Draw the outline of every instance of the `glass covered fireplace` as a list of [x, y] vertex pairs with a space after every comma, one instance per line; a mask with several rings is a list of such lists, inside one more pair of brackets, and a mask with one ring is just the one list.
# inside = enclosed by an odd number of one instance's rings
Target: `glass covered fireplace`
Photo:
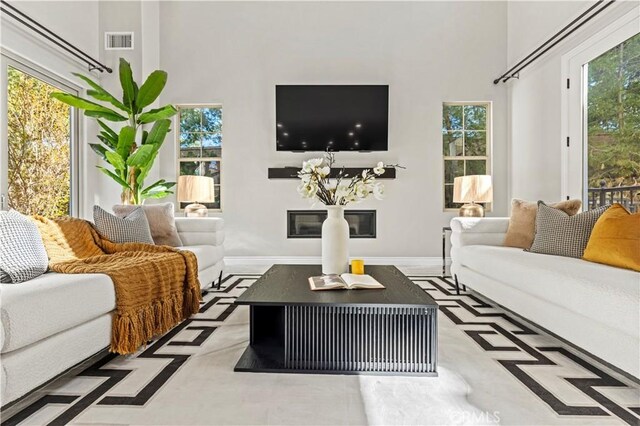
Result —
[[[321, 232], [322, 224], [327, 216], [326, 210], [289, 210], [287, 213], [287, 238], [321, 238]], [[344, 210], [344, 216], [349, 225], [350, 233], [350, 238], [376, 238], [376, 210]]]

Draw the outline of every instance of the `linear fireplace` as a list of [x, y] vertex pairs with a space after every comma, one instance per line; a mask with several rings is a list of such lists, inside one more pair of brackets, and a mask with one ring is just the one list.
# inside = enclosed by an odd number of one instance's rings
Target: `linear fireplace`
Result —
[[[289, 210], [287, 213], [287, 238], [321, 238], [321, 232], [322, 224], [327, 216], [326, 210]], [[376, 210], [344, 210], [344, 216], [349, 225], [350, 233], [350, 238], [376, 238]]]

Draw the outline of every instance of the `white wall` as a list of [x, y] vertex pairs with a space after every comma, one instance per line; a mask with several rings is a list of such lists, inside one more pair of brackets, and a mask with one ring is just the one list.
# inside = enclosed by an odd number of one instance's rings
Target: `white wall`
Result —
[[[516, 198], [555, 201], [565, 198], [567, 194], [562, 193], [562, 170], [561, 155], [566, 146], [566, 135], [562, 133], [562, 121], [561, 98], [566, 86], [566, 75], [562, 75], [562, 56], [631, 9], [640, 7], [638, 1], [622, 1], [615, 4], [522, 72], [519, 79], [510, 80], [507, 84], [509, 90], [511, 190], [510, 195]], [[516, 63], [592, 5], [593, 1], [556, 1], [552, 2], [528, 1], [508, 1], [508, 56], [510, 65]]]
[[[94, 58], [98, 57], [99, 50], [98, 23], [98, 2], [48, 1], [12, 1], [11, 4], [65, 39], [82, 49]], [[87, 67], [50, 44], [37, 35], [18, 24], [11, 18], [1, 13], [0, 26], [0, 45], [5, 54], [24, 59], [47, 71], [60, 80], [73, 84], [80, 85], [80, 81], [71, 75], [72, 71], [88, 73]], [[96, 157], [86, 145], [86, 139], [95, 133], [95, 126], [88, 122], [82, 129], [82, 137], [79, 143], [79, 153], [81, 162], [79, 211], [81, 216], [90, 217], [91, 207], [95, 203], [94, 195], [99, 192], [99, 177], [95, 171]], [[3, 123], [3, 133], [7, 131]], [[94, 77], [99, 77], [96, 73]]]
[[[319, 256], [320, 240], [286, 240], [286, 210], [310, 208], [296, 193], [296, 180], [267, 180], [267, 168], [299, 164], [316, 153], [276, 153], [274, 89], [276, 84], [388, 84], [390, 88], [389, 152], [374, 153], [339, 153], [338, 158], [342, 165], [369, 166], [380, 160], [406, 166], [395, 181], [386, 181], [389, 197], [383, 202], [372, 201], [356, 206], [378, 210], [378, 238], [374, 240], [351, 240], [351, 254], [359, 256], [432, 257], [440, 256], [441, 230], [455, 213], [443, 213], [442, 189], [441, 106], [443, 101], [494, 101], [493, 169], [495, 180], [494, 215], [505, 215], [507, 210], [506, 87], [492, 85], [492, 80], [506, 67], [506, 2], [353, 3], [177, 2], [160, 2], [160, 66], [169, 72], [169, 81], [161, 103], [223, 103], [223, 215], [227, 225], [226, 253], [233, 256]], [[175, 145], [168, 141], [160, 159], [160, 176], [173, 179], [176, 171]]]

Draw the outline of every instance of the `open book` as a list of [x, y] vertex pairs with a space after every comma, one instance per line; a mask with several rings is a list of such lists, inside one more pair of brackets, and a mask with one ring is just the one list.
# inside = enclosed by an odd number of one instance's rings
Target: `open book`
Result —
[[328, 275], [312, 277], [309, 277], [309, 282], [311, 290], [323, 290], [346, 289], [384, 289], [385, 287], [372, 277], [368, 275], [360, 275], [345, 273], [340, 275]]

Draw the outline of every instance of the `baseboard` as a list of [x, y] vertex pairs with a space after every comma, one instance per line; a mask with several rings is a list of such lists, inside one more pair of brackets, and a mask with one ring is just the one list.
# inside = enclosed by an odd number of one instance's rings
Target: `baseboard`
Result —
[[[321, 256], [225, 256], [225, 263], [228, 265], [260, 265], [283, 264], [321, 264]], [[376, 265], [420, 266], [427, 267], [442, 267], [442, 257], [363, 257], [365, 264]], [[450, 258], [447, 258], [445, 263], [450, 264]]]

